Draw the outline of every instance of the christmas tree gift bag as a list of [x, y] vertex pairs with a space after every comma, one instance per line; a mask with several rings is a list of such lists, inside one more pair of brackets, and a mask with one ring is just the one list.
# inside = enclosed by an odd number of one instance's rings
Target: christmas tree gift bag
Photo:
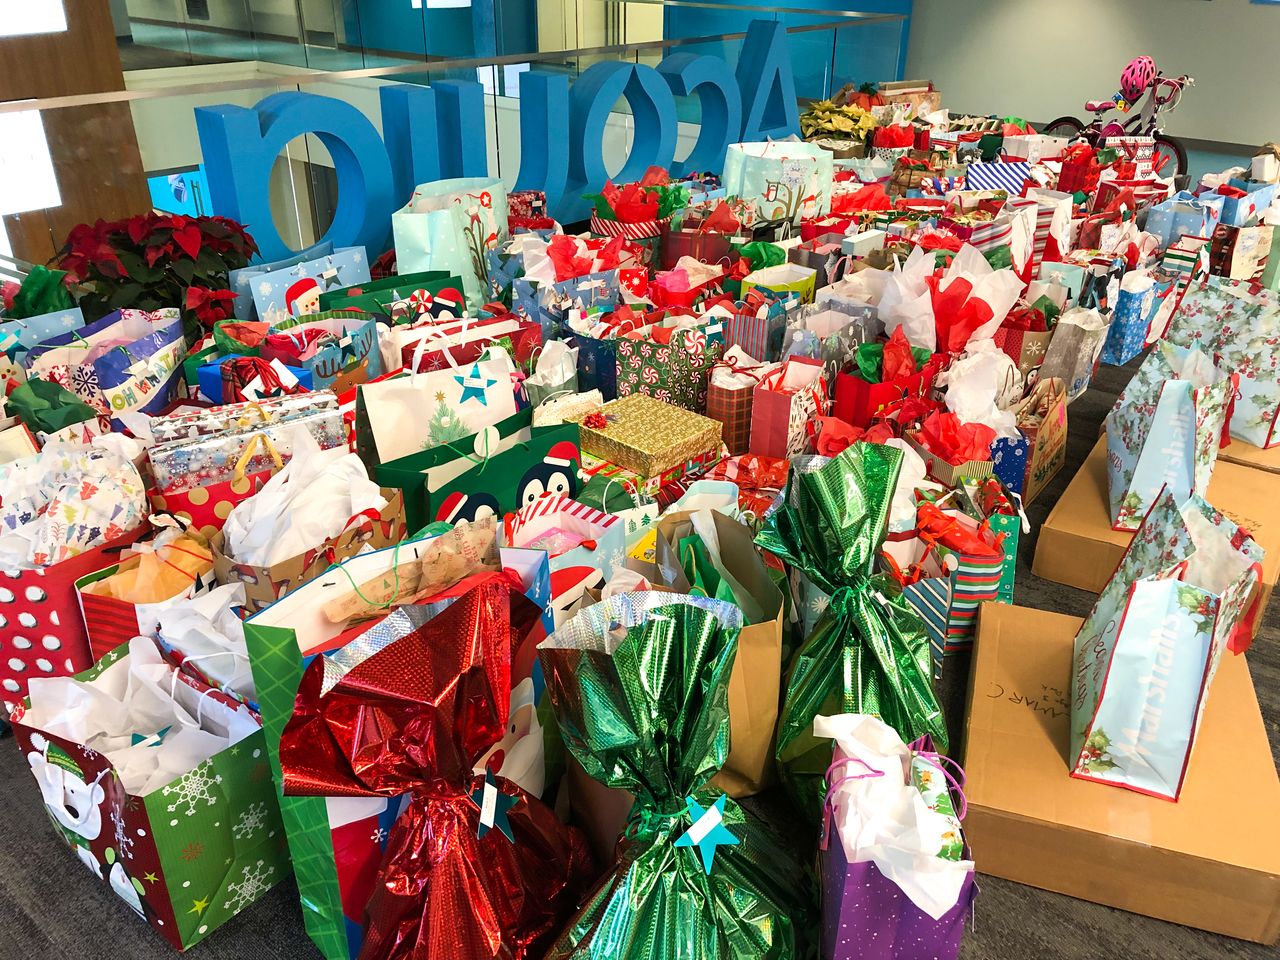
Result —
[[1196, 495], [1181, 501], [1168, 488], [1158, 496], [1075, 640], [1069, 760], [1074, 777], [1115, 785], [1171, 800], [1178, 798], [1212, 680], [1224, 648], [1238, 655], [1249, 645], [1258, 599], [1249, 597], [1261, 580], [1262, 549], [1247, 533]]
[[1217, 357], [1219, 365], [1239, 376], [1239, 392], [1231, 416], [1231, 436], [1267, 449], [1280, 443], [1280, 306], [1275, 297], [1263, 292], [1253, 295], [1248, 284], [1211, 277], [1188, 289], [1171, 322], [1167, 336], [1168, 341], [1187, 347], [1197, 347]]
[[835, 739], [834, 759], [827, 773], [827, 791], [819, 858], [822, 893], [822, 960], [954, 960], [958, 956], [965, 920], [977, 895], [976, 875], [960, 823], [965, 810], [961, 781], [948, 770], [955, 762], [934, 752], [927, 736], [909, 745], [890, 727], [872, 715], [847, 714], [815, 718], [815, 736]]
[[945, 724], [932, 685], [933, 665], [926, 628], [892, 576], [875, 571], [904, 454], [891, 446], [857, 442], [834, 458], [800, 457], [793, 462], [782, 504], [768, 517], [756, 539], [757, 545], [776, 555], [830, 598], [792, 661], [780, 716], [776, 753], [783, 782], [816, 823], [825, 793], [821, 780], [833, 757], [830, 745], [813, 737], [812, 722], [820, 713], [874, 711], [908, 741], [927, 733], [946, 748]]
[[628, 791], [636, 798], [614, 862], [547, 952], [547, 960], [613, 960], [620, 957], [647, 957], [656, 960], [788, 960], [798, 955], [800, 933], [810, 921], [803, 903], [801, 868], [764, 820], [758, 820], [709, 783], [724, 762], [730, 747], [728, 687], [743, 615], [732, 603], [659, 591], [618, 594], [582, 610], [539, 647], [539, 657], [565, 745], [590, 778], [607, 787]]
[[52, 825], [88, 869], [177, 950], [188, 949], [251, 904], [291, 873], [260, 721], [246, 705], [175, 670], [150, 638], [137, 637], [77, 676], [34, 681], [30, 696], [11, 717], [17, 742], [35, 778]]
[[464, 294], [468, 303], [479, 305], [489, 300], [488, 254], [508, 239], [508, 209], [506, 189], [500, 180], [489, 178], [457, 178], [424, 183], [416, 188], [408, 204], [392, 214], [392, 229], [397, 257], [397, 268], [403, 272], [445, 270], [462, 277]]
[[1220, 368], [1203, 352], [1161, 342], [1143, 363], [1106, 418], [1109, 509], [1114, 530], [1136, 530], [1160, 491], [1167, 488], [1178, 500], [1207, 490], [1221, 442], [1226, 437], [1228, 411], [1239, 377]]
[[[366, 633], [368, 616], [380, 616], [400, 600], [409, 600], [425, 590], [429, 598], [474, 574], [501, 567], [516, 572], [526, 597], [541, 608], [549, 602], [550, 587], [545, 552], [496, 548], [497, 525], [491, 520], [486, 524], [465, 524], [437, 538], [405, 541], [397, 546], [352, 557], [282, 598], [245, 622], [244, 632], [267, 740], [267, 753], [279, 791], [281, 733], [294, 712], [295, 700], [308, 661], [336, 656], [350, 641]], [[364, 939], [366, 911], [401, 803], [394, 797], [354, 796], [348, 790], [341, 796], [277, 796], [298, 883], [306, 931], [326, 960], [344, 960], [358, 956]], [[522, 682], [531, 674], [536, 644], [551, 627], [546, 613], [514, 657], [510, 683]]]

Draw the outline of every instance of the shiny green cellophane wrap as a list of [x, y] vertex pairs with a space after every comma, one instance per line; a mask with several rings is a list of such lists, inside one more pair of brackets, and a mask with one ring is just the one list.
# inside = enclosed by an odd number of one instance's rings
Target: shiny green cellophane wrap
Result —
[[749, 818], [732, 799], [726, 801], [723, 822], [740, 843], [718, 847], [709, 876], [695, 847], [679, 848], [673, 844], [691, 826], [684, 797], [691, 796], [708, 808], [720, 795], [706, 787], [729, 753], [728, 683], [743, 617], [735, 605], [712, 599], [650, 591], [614, 596], [579, 613], [539, 647], [540, 660], [565, 744], [590, 776], [609, 786], [631, 791], [637, 798], [613, 870], [588, 897], [548, 955], [548, 960], [781, 960], [796, 957], [797, 925], [804, 922], [802, 870], [791, 852], [775, 842], [771, 830]]
[[794, 459], [783, 504], [767, 519], [755, 542], [801, 571], [832, 599], [798, 651], [789, 674], [778, 730], [777, 753], [784, 783], [804, 810], [819, 820], [824, 793], [822, 777], [831, 761], [831, 743], [814, 738], [811, 725], [818, 714], [872, 713], [891, 725], [908, 743], [927, 733], [945, 750], [946, 728], [932, 684], [931, 655], [924, 623], [902, 596], [900, 587], [890, 576], [874, 572], [903, 455], [894, 447], [858, 442], [834, 458], [808, 457]]

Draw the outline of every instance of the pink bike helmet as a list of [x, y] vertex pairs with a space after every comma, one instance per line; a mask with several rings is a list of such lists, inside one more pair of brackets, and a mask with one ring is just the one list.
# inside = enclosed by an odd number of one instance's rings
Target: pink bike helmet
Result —
[[1121, 95], [1130, 103], [1134, 103], [1143, 96], [1156, 79], [1156, 64], [1150, 56], [1141, 56], [1131, 61], [1124, 69], [1121, 76]]

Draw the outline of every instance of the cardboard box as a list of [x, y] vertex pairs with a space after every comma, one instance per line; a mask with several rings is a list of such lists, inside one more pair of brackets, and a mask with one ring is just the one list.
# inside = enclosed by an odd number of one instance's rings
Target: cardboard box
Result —
[[987, 602], [981, 609], [969, 700], [965, 760], [968, 811], [963, 828], [980, 872], [1122, 909], [1267, 945], [1280, 939], [1280, 836], [1268, 827], [1280, 806], [1280, 785], [1245, 657], [1225, 655], [1212, 685], [1180, 800], [1175, 803], [1068, 777], [1069, 695], [1073, 639], [1082, 621], [1075, 617]]
[[[1039, 530], [1032, 570], [1035, 575], [1095, 593], [1100, 592], [1115, 571], [1133, 533], [1111, 530], [1107, 497], [1106, 436], [1101, 437]], [[1280, 492], [1275, 478], [1266, 471], [1220, 461], [1216, 465], [1206, 500], [1248, 531], [1265, 551], [1260, 614], [1255, 621], [1258, 626], [1280, 573]]]
[[1229, 446], [1219, 452], [1219, 462], [1227, 462], [1246, 466], [1280, 475], [1280, 445], [1267, 448], [1260, 448], [1244, 441], [1233, 438]]

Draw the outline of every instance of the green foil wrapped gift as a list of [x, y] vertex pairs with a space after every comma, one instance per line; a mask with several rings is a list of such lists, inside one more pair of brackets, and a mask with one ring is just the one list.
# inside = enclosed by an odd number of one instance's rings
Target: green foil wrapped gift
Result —
[[789, 675], [778, 729], [777, 754], [784, 784], [816, 825], [821, 815], [824, 792], [822, 777], [832, 760], [832, 743], [812, 736], [814, 716], [861, 712], [876, 715], [895, 729], [907, 743], [927, 733], [945, 750], [946, 728], [932, 685], [932, 666], [925, 624], [902, 596], [900, 588], [890, 575], [874, 572], [885, 535], [890, 504], [903, 457], [894, 447], [858, 442], [834, 458], [798, 457], [793, 460], [783, 504], [766, 521], [755, 541], [806, 576], [831, 599], [797, 653]]
[[[797, 955], [797, 931], [806, 929], [802, 869], [766, 826], [707, 784], [725, 762], [729, 749], [728, 685], [743, 615], [735, 605], [712, 599], [648, 591], [617, 595], [583, 610], [538, 647], [541, 663], [565, 744], [592, 779], [636, 795], [613, 869], [587, 898], [547, 956], [547, 960], [618, 960], [789, 960]], [[703, 809], [722, 808], [722, 821], [708, 837], [731, 833], [736, 842], [716, 846], [709, 872], [705, 870], [703, 844], [688, 845], [694, 818], [687, 812], [690, 799]]]

